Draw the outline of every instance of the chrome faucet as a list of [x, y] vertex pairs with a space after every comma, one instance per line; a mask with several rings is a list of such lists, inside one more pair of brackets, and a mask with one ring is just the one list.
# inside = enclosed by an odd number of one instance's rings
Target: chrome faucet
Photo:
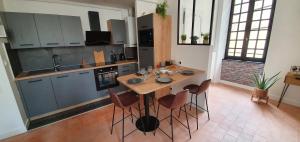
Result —
[[60, 56], [55, 54], [52, 56], [52, 60], [54, 71], [59, 71], [59, 67], [61, 67], [61, 65], [59, 65], [58, 61], [57, 61], [59, 57]]

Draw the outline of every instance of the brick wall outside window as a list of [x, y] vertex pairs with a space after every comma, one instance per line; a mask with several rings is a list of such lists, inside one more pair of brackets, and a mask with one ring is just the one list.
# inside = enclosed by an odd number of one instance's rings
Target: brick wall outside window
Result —
[[230, 82], [236, 83], [248, 86], [254, 86], [254, 84], [252, 80], [251, 79], [253, 76], [253, 74], [262, 74], [264, 69], [264, 65], [263, 63], [251, 62], [242, 61], [234, 60], [224, 60], [222, 61], [221, 76], [221, 80], [229, 81]]

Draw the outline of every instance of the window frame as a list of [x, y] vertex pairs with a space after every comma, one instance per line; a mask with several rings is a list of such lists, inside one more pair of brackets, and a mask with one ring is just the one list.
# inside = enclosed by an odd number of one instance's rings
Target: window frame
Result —
[[[269, 19], [269, 23], [267, 31], [267, 36], [265, 40], [265, 47], [263, 51], [263, 58], [252, 58], [246, 57], [247, 53], [249, 38], [250, 35], [252, 22], [255, 21], [262, 21], [263, 19], [256, 20], [252, 20], [253, 17], [255, 1], [258, 1], [256, 0], [249, 0], [249, 6], [247, 20], [244, 22], [246, 23], [244, 32], [245, 32], [243, 40], [243, 44], [242, 48], [241, 57], [229, 56], [228, 55], [230, 39], [231, 30], [232, 26], [233, 25], [231, 24], [236, 22], [232, 22], [233, 16], [235, 15], [234, 12], [235, 1], [237, 0], [232, 0], [231, 2], [230, 15], [229, 24], [228, 26], [226, 47], [225, 50], [225, 54], [224, 59], [228, 59], [237, 60], [247, 61], [260, 62], [265, 63], [269, 46], [270, 39], [272, 30], [274, 16], [276, 5], [277, 0], [273, 0], [272, 7], [266, 9], [271, 9], [270, 17]], [[242, 1], [240, 4], [244, 4]], [[260, 39], [254, 39], [257, 41]], [[243, 12], [239, 13], [242, 14], [242, 13]], [[258, 32], [259, 30], [259, 29], [257, 30]], [[252, 31], [256, 31], [254, 30], [252, 30]]]

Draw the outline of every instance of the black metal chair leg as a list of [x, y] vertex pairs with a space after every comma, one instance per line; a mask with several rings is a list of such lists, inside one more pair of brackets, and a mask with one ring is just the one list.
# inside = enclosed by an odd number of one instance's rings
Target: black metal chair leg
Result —
[[187, 112], [186, 107], [186, 105], [184, 105], [184, 109], [186, 116], [187, 124], [190, 138], [191, 139], [190, 127], [189, 124]]
[[205, 92], [205, 96], [206, 108], [208, 116], [208, 120], [210, 120], [209, 109], [208, 109], [207, 96], [205, 91], [204, 94]]
[[124, 113], [124, 109], [122, 109], [123, 111], [122, 124], [122, 142], [124, 142], [124, 117], [125, 119]]
[[[157, 112], [156, 117], [159, 121], [158, 117], [160, 105], [158, 103]], [[154, 136], [155, 136], [156, 130], [155, 128], [154, 132]], [[157, 120], [155, 123], [155, 127], [157, 124]]]
[[197, 128], [198, 131], [198, 110], [197, 109], [198, 105], [197, 101], [198, 102], [197, 96], [198, 97], [196, 94], [196, 109], [195, 110], [196, 114]]
[[133, 117], [132, 108], [130, 106], [129, 110], [131, 114], [130, 113], [132, 121], [133, 124]]
[[114, 123], [115, 110], [115, 106], [114, 104], [113, 115], [112, 122], [111, 133], [112, 135]]
[[190, 109], [191, 111], [192, 102], [193, 94], [191, 94], [191, 100], [190, 105]]
[[172, 142], [174, 141], [173, 130], [173, 109], [171, 109], [170, 123], [171, 125], [171, 137], [172, 135], [171, 139], [172, 137]]
[[179, 112], [178, 118], [180, 118], [181, 111], [182, 107], [180, 107]]
[[[141, 113], [140, 104], [138, 104], [139, 115], [141, 119], [142, 116]], [[142, 122], [143, 127], [144, 131], [144, 135], [146, 135], [145, 128], [145, 124]]]

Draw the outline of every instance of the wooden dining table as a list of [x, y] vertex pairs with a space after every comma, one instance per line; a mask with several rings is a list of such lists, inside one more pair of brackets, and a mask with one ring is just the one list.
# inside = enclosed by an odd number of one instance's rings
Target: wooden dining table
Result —
[[[145, 115], [137, 120], [136, 125], [136, 126], [139, 130], [149, 132], [154, 130], [158, 128], [159, 126], [159, 120], [155, 117], [150, 115], [149, 110], [149, 105], [150, 96], [154, 94], [155, 92], [159, 90], [179, 83], [192, 78], [196, 76], [196, 75], [203, 74], [206, 72], [204, 71], [192, 68], [180, 66], [173, 65], [165, 68], [168, 70], [173, 72], [166, 74], [162, 74], [159, 76], [164, 77], [170, 77], [173, 81], [169, 83], [161, 83], [157, 82], [155, 72], [159, 69], [155, 69], [150, 73], [148, 74], [146, 78], [143, 77], [136, 74], [131, 74], [119, 77], [117, 79], [120, 83], [127, 87], [141, 96], [140, 98], [143, 98], [144, 102]], [[143, 78], [144, 80], [140, 83], [136, 84], [132, 84], [128, 83], [128, 80], [133, 78]], [[180, 73], [185, 70], [189, 70], [193, 71], [194, 74], [190, 75], [184, 75]]]

